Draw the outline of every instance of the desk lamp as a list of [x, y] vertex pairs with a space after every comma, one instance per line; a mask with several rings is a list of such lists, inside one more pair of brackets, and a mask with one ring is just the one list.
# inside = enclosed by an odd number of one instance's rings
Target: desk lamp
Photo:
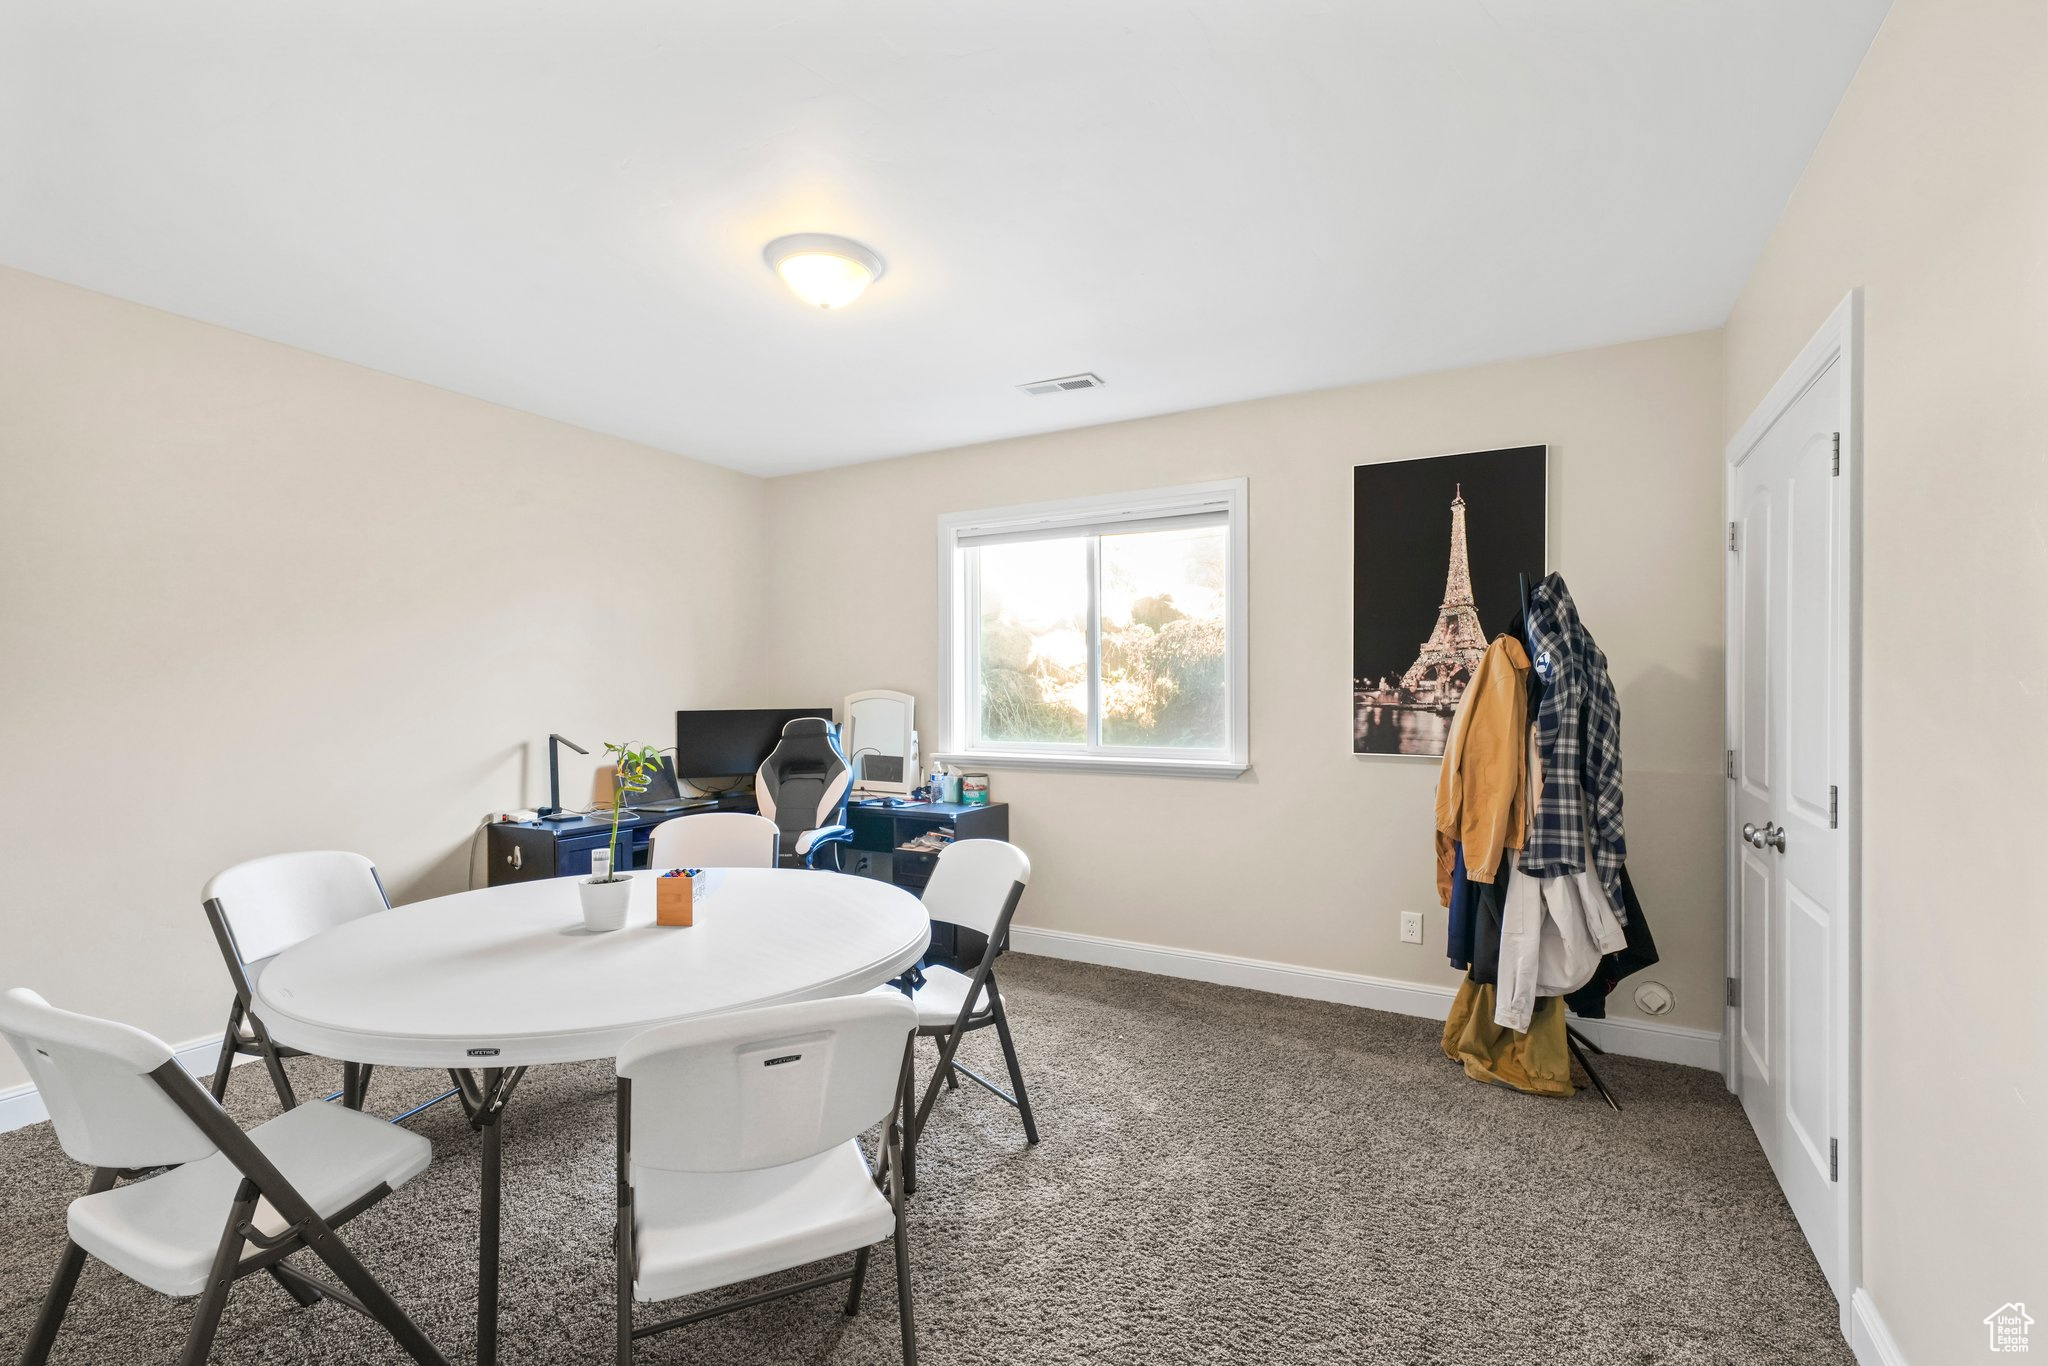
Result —
[[579, 754], [588, 755], [587, 750], [557, 734], [551, 733], [549, 740], [549, 805], [537, 812], [539, 820], [575, 819], [573, 815], [562, 811], [559, 798], [559, 746], [565, 745]]

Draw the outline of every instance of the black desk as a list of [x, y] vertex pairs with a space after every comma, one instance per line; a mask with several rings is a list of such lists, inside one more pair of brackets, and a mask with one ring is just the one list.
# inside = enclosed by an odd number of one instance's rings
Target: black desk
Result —
[[[589, 876], [593, 852], [608, 847], [612, 826], [608, 816], [553, 821], [499, 822], [487, 827], [487, 884], [492, 886], [563, 876]], [[656, 826], [676, 815], [691, 815], [722, 811], [756, 813], [756, 802], [750, 797], [727, 798], [674, 813], [629, 814], [619, 829], [621, 870], [646, 867], [651, 833]]]
[[[956, 840], [1009, 838], [1008, 813], [1005, 802], [976, 805], [927, 803], [887, 806], [854, 801], [847, 807], [847, 823], [855, 833], [851, 847], [842, 851], [845, 872], [887, 881], [919, 896], [929, 880], [938, 854], [904, 850], [900, 846], [920, 833], [950, 827]], [[488, 827], [487, 846], [488, 886], [565, 876], [589, 876], [593, 852], [607, 846], [612, 828], [608, 817], [569, 820], [495, 823]], [[720, 811], [757, 812], [752, 796], [728, 798], [679, 812], [632, 817], [620, 829], [621, 869], [646, 868], [652, 830], [668, 818]], [[985, 940], [969, 932], [956, 939], [951, 925], [934, 925], [933, 944], [926, 961], [953, 962], [978, 959]]]

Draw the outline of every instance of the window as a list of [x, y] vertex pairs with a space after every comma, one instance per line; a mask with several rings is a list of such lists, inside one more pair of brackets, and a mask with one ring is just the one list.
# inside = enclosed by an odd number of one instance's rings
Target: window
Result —
[[1246, 480], [944, 516], [939, 531], [943, 655], [941, 759], [947, 762], [1231, 775], [1248, 767], [1246, 687]]

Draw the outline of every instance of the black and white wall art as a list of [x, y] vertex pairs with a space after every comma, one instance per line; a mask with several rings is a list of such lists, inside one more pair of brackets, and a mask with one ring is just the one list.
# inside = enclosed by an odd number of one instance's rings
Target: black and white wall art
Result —
[[1353, 662], [1353, 754], [1441, 758], [1457, 703], [1489, 641], [1510, 627], [1519, 610], [1517, 574], [1536, 582], [1546, 569], [1547, 447], [1539, 445], [1358, 465], [1354, 471]]

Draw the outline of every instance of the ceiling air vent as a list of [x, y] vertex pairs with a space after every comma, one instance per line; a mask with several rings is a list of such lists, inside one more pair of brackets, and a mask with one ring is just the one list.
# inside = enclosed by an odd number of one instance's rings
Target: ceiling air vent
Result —
[[1066, 391], [1092, 389], [1103, 387], [1105, 382], [1097, 375], [1089, 372], [1075, 375], [1032, 382], [1016, 386], [1023, 392], [1034, 395], [1052, 394]]

